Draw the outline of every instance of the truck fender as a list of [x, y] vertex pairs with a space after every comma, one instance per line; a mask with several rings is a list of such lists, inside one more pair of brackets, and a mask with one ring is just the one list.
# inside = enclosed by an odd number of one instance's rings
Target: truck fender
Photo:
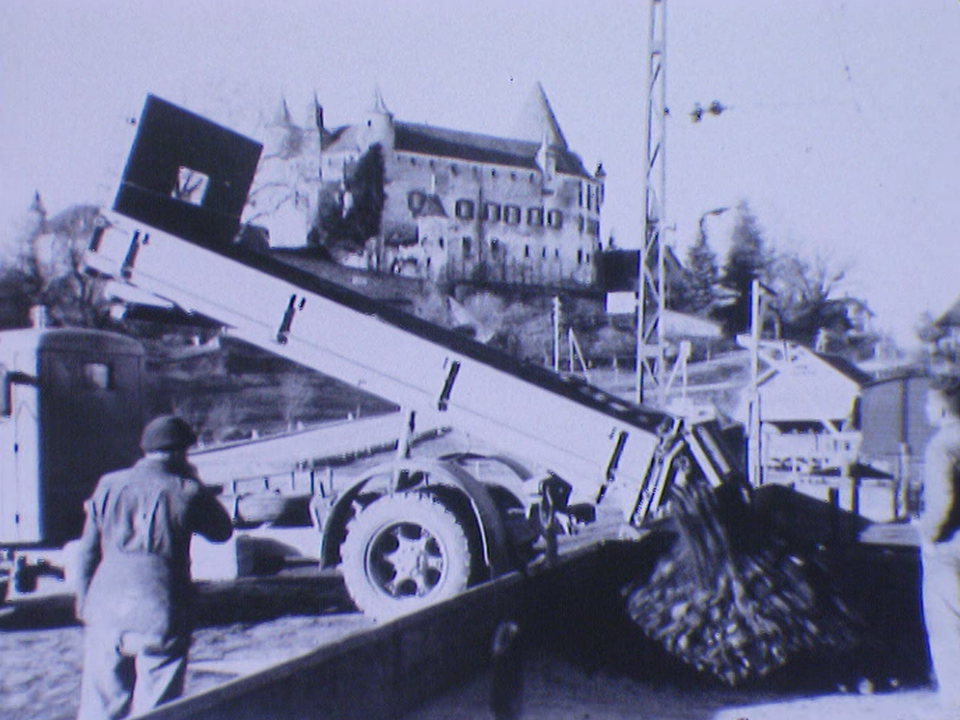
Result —
[[322, 567], [336, 566], [344, 529], [352, 511], [353, 503], [366, 493], [388, 494], [394, 477], [399, 478], [395, 492], [406, 492], [418, 489], [437, 489], [442, 500], [444, 492], [453, 491], [466, 500], [470, 509], [479, 541], [482, 562], [493, 578], [513, 568], [508, 534], [497, 506], [485, 486], [462, 467], [453, 462], [431, 459], [415, 459], [383, 464], [364, 474], [333, 498], [315, 498], [311, 508], [312, 517], [321, 534], [320, 554]]

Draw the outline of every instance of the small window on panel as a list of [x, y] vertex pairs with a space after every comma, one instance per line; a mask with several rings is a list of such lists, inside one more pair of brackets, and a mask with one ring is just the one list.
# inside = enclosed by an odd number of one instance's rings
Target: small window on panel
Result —
[[86, 363], [82, 366], [81, 381], [81, 385], [84, 389], [97, 390], [109, 390], [113, 389], [113, 378], [112, 369], [109, 364], [96, 362]]
[[171, 193], [171, 198], [197, 206], [202, 205], [209, 183], [209, 176], [199, 171], [181, 165], [178, 169], [177, 183]]

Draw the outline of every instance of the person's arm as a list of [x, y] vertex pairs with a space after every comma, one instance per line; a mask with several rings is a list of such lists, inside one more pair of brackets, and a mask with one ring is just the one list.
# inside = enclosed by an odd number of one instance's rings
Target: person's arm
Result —
[[938, 434], [929, 442], [924, 455], [923, 511], [921, 517], [921, 528], [924, 536], [928, 542], [937, 543], [945, 541], [952, 533], [950, 529], [951, 516], [955, 517], [956, 494], [952, 486], [954, 478], [955, 461], [947, 440], [942, 434]]
[[192, 531], [201, 535], [213, 542], [224, 542], [232, 536], [233, 527], [230, 515], [217, 499], [213, 490], [205, 485], [199, 480], [195, 480], [198, 488], [191, 505], [190, 519]]
[[75, 560], [76, 564], [75, 573], [75, 616], [81, 620], [88, 589], [93, 575], [101, 559], [100, 538], [100, 532], [95, 515], [94, 500], [87, 500], [84, 505], [86, 512], [86, 518], [83, 531], [77, 543]]
[[960, 466], [955, 462], [944, 470], [946, 478], [946, 498], [945, 502], [946, 508], [938, 524], [934, 538], [934, 543], [940, 543], [950, 541], [960, 528]]

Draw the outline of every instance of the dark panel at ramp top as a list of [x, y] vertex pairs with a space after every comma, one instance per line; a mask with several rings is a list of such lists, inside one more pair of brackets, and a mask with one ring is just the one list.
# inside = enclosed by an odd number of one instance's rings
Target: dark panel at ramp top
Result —
[[152, 95], [147, 95], [137, 134], [131, 150], [114, 204], [115, 211], [181, 237], [206, 244], [222, 245], [230, 243], [238, 232], [241, 214], [258, 164], [262, 146], [254, 141]]

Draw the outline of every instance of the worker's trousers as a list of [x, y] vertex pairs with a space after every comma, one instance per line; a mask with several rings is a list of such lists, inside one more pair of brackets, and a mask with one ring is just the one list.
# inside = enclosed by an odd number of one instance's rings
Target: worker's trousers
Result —
[[924, 617], [931, 659], [941, 701], [945, 707], [956, 714], [947, 716], [960, 718], [960, 533], [947, 543], [923, 547], [922, 588]]
[[113, 720], [142, 714], [165, 702], [178, 697], [182, 694], [186, 675], [188, 639], [164, 643], [140, 633], [120, 632], [114, 629], [98, 627], [86, 627], [84, 641], [84, 661], [78, 720]]

